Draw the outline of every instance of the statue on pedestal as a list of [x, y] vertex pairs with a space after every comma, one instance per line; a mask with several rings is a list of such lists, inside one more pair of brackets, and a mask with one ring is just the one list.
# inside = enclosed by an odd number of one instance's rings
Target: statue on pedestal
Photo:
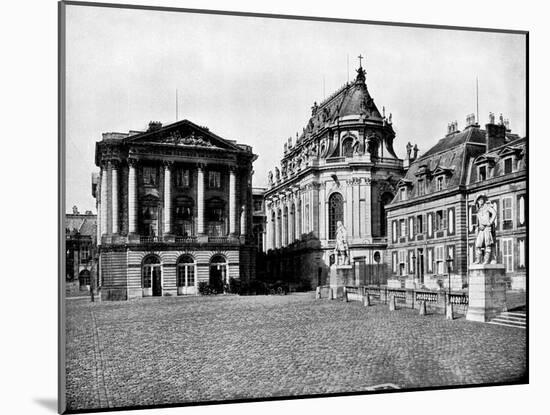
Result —
[[495, 222], [498, 214], [492, 204], [488, 202], [488, 198], [484, 195], [480, 195], [476, 199], [475, 203], [477, 208], [477, 234], [475, 244], [475, 252], [476, 256], [474, 264], [488, 264], [494, 261], [495, 247], [496, 241]]
[[350, 265], [349, 253], [349, 249], [347, 239], [347, 231], [342, 222], [338, 220], [337, 224], [336, 243], [334, 251], [336, 258], [336, 265]]

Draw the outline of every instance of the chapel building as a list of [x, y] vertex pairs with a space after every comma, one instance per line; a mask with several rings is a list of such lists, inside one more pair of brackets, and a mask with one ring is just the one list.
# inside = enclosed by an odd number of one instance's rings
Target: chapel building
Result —
[[355, 82], [347, 84], [319, 105], [314, 104], [310, 118], [301, 135], [297, 134], [295, 142], [290, 138], [285, 144], [280, 166], [269, 173], [268, 187], [265, 193], [266, 231], [265, 243], [267, 279], [288, 281], [306, 289], [327, 284], [330, 266], [333, 262], [337, 223], [342, 222], [346, 226], [351, 260], [356, 264], [371, 268], [371, 274], [381, 279], [387, 274], [390, 257], [386, 253], [386, 214], [385, 205], [393, 200], [398, 182], [404, 174], [403, 162], [394, 152], [393, 143], [395, 135], [392, 125], [392, 116], [386, 117], [384, 107], [381, 114], [369, 92], [365, 80], [366, 71], [359, 65]]
[[249, 146], [219, 137], [210, 131], [187, 120], [183, 120], [165, 126], [157, 122], [151, 122], [146, 132], [132, 131], [128, 133], [103, 133], [101, 141], [96, 143], [95, 163], [102, 170], [94, 193], [99, 211], [97, 233], [100, 268], [101, 297], [105, 300], [120, 300], [148, 296], [169, 296], [197, 294], [200, 282], [206, 283], [219, 292], [224, 291], [231, 279], [249, 281], [255, 274], [255, 242], [252, 236], [252, 164], [256, 157]]

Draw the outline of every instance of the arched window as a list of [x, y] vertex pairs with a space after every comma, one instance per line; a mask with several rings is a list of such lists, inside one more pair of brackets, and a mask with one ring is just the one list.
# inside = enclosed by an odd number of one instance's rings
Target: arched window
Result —
[[226, 228], [225, 202], [219, 198], [215, 197], [210, 199], [206, 203], [206, 216], [208, 231], [209, 236], [223, 236], [227, 233]]
[[184, 287], [195, 287], [195, 263], [194, 258], [189, 255], [182, 255], [177, 262], [177, 285], [178, 289]]
[[142, 281], [143, 295], [148, 296], [152, 295], [154, 296], [158, 296], [162, 295], [161, 266], [160, 260], [158, 256], [154, 255], [149, 255], [144, 258], [142, 265]]
[[329, 198], [329, 239], [336, 239], [337, 227], [337, 222], [339, 221], [344, 222], [343, 217], [343, 196], [339, 193], [333, 193]]
[[394, 195], [388, 192], [384, 192], [380, 199], [380, 236], [386, 236], [387, 228], [387, 219], [386, 214], [385, 205], [389, 204], [393, 199]]
[[194, 222], [194, 203], [193, 199], [189, 197], [184, 196], [176, 198], [174, 217], [174, 225], [176, 235], [186, 237], [195, 235]]
[[352, 157], [353, 155], [353, 138], [349, 137], [345, 139], [344, 140], [342, 144], [342, 155], [345, 157]]

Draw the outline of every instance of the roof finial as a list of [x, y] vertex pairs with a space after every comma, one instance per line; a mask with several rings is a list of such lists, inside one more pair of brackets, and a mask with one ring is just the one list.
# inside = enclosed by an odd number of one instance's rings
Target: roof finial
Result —
[[362, 68], [362, 62], [361, 62], [364, 57], [360, 54], [358, 57], [359, 61], [360, 68]]

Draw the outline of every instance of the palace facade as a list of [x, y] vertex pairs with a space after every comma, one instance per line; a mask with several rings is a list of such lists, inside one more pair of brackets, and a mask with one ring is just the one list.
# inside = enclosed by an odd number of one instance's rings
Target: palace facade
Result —
[[379, 276], [387, 274], [391, 257], [386, 254], [386, 214], [385, 205], [394, 199], [397, 184], [404, 174], [403, 161], [396, 156], [393, 146], [395, 135], [392, 125], [392, 116], [386, 117], [384, 108], [380, 112], [369, 93], [365, 80], [366, 71], [360, 65], [355, 81], [344, 86], [319, 105], [315, 103], [307, 125], [294, 141], [290, 138], [285, 143], [281, 163], [269, 174], [268, 187], [265, 193], [266, 233], [264, 248], [266, 254], [267, 278], [274, 280], [285, 280], [308, 289], [327, 283], [329, 265], [333, 262], [337, 222], [342, 222], [347, 230], [351, 258], [356, 263], [376, 268]]
[[512, 289], [525, 289], [526, 285], [527, 172], [526, 159], [526, 139], [512, 133], [507, 122], [501, 117], [497, 124], [492, 113], [485, 129], [481, 129], [473, 115], [468, 115], [465, 130], [459, 131], [456, 122], [449, 125], [447, 135], [442, 138], [429, 150], [410, 165], [405, 176], [398, 184], [398, 191], [392, 202], [386, 207], [388, 226], [391, 231], [388, 248], [391, 255], [391, 272], [393, 279], [408, 287], [425, 287], [435, 289], [448, 286], [450, 281], [452, 289], [466, 288], [468, 267], [474, 260], [474, 244], [476, 232], [476, 214], [475, 199], [481, 194], [486, 194], [498, 213], [496, 225], [497, 249], [497, 262], [505, 265], [509, 283]]
[[82, 291], [89, 291], [97, 277], [97, 246], [96, 241], [97, 229], [97, 216], [90, 211], [84, 213], [80, 213], [75, 205], [71, 214], [66, 214], [65, 218], [66, 250], [66, 293], [69, 295]]
[[255, 243], [252, 233], [252, 163], [256, 158], [250, 146], [221, 138], [210, 131], [187, 120], [164, 126], [157, 122], [151, 122], [146, 132], [104, 133], [101, 141], [96, 143], [95, 163], [100, 168], [99, 179], [93, 191], [99, 212], [97, 231], [100, 267], [101, 297], [108, 300], [121, 300], [137, 297], [197, 294], [199, 282], [206, 282], [218, 292], [232, 279], [249, 281], [255, 274]]

